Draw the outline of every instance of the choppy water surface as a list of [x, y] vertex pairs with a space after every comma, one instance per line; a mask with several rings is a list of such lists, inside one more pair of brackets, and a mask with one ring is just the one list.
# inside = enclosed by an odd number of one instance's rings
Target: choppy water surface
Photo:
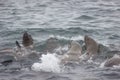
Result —
[[[104, 45], [105, 46], [112, 47], [109, 45], [113, 45], [112, 50], [114, 50], [119, 53], [120, 31], [120, 1], [118, 0], [0, 0], [0, 49], [12, 47], [16, 46], [14, 45], [15, 41], [17, 40], [21, 42], [22, 35], [24, 31], [28, 31], [33, 37], [36, 49], [37, 50], [41, 52], [44, 51], [44, 46], [47, 39], [51, 36], [55, 36], [63, 45], [67, 45], [67, 43], [71, 40], [83, 40], [84, 35], [88, 35], [95, 39], [98, 42]], [[8, 66], [7, 67], [0, 65], [0, 80], [119, 80], [120, 78], [120, 69], [110, 69], [108, 68], [102, 69], [90, 64], [83, 64], [75, 65], [77, 64], [72, 64], [70, 70], [66, 70], [65, 72], [58, 73], [41, 71], [37, 72], [31, 70], [27, 68], [26, 67], [21, 69], [21, 65], [17, 62], [15, 62]]]

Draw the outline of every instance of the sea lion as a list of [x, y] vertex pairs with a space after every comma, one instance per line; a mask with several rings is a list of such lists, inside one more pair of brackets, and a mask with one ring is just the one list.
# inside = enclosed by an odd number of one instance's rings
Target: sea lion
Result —
[[35, 53], [35, 51], [33, 49], [34, 45], [33, 47], [33, 39], [31, 35], [26, 32], [24, 32], [22, 39], [22, 44], [20, 46], [20, 44], [17, 40], [16, 43], [16, 48], [14, 50], [15, 53], [14, 54], [18, 57], [25, 57], [33, 53]]
[[90, 37], [86, 35], [85, 35], [84, 39], [86, 48], [86, 53], [89, 57], [93, 56], [98, 53], [99, 46], [97, 42], [93, 39]]
[[63, 56], [62, 60], [60, 61], [64, 63], [73, 61], [77, 61], [77, 63], [80, 59], [79, 56], [80, 58], [82, 49], [80, 45], [77, 41], [72, 41], [70, 45], [70, 47], [66, 54], [64, 55]]
[[31, 36], [32, 35], [29, 35], [26, 31], [23, 35], [23, 40], [21, 45], [18, 41], [14, 42], [16, 43], [16, 47], [12, 48], [8, 48], [0, 50], [1, 55], [3, 53], [7, 53], [5, 54], [10, 53], [9, 55], [13, 55], [16, 59], [17, 60], [23, 57], [25, 57], [33, 53], [35, 53], [35, 51], [33, 49], [33, 40]]
[[60, 47], [60, 45], [58, 39], [54, 37], [50, 37], [46, 42], [46, 46], [45, 51], [51, 53], [53, 53], [55, 50], [56, 49], [59, 47]]
[[32, 47], [33, 45], [33, 39], [30, 34], [29, 34], [26, 32], [24, 32], [23, 37], [22, 43], [24, 47]]
[[104, 66], [107, 67], [113, 67], [115, 65], [120, 65], [120, 56], [118, 55], [114, 55], [113, 57], [105, 61]]

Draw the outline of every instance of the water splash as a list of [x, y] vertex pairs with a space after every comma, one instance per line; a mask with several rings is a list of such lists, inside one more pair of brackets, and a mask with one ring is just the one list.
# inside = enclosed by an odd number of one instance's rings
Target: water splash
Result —
[[81, 55], [80, 58], [81, 61], [85, 61], [88, 60], [89, 57], [88, 57], [87, 53], [85, 53]]
[[78, 35], [71, 37], [66, 36], [54, 35], [49, 35], [47, 39], [52, 38], [62, 39], [69, 40], [84, 40], [84, 36], [80, 35]]
[[57, 58], [55, 54], [48, 54], [50, 53], [46, 54], [47, 55], [44, 54], [42, 55], [41, 60], [43, 62], [39, 63], [34, 63], [32, 66], [32, 70], [37, 71], [42, 71], [49, 72], [53, 72], [57, 73], [61, 72], [60, 60]]
[[113, 68], [118, 69], [120, 69], [120, 65], [113, 65]]

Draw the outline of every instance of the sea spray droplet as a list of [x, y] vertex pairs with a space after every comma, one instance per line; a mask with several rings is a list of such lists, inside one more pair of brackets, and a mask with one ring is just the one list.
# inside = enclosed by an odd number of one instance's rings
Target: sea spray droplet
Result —
[[36, 71], [40, 71], [51, 72], [60, 72], [61, 71], [60, 64], [60, 60], [54, 55], [56, 54], [48, 54], [50, 53], [46, 54], [47, 55], [44, 54], [42, 55], [41, 60], [43, 62], [39, 63], [34, 63], [32, 66], [32, 70]]

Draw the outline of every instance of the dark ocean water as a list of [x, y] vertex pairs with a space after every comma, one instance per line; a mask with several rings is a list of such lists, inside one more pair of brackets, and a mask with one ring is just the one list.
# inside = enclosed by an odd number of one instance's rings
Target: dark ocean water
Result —
[[[78, 41], [83, 40], [84, 35], [88, 35], [95, 39], [97, 42], [102, 44], [105, 46], [110, 47], [110, 45], [114, 45], [113, 46], [112, 50], [119, 51], [120, 45], [120, 1], [118, 0], [0, 0], [0, 49], [6, 48], [10, 48], [15, 46], [15, 42], [17, 39], [20, 43], [22, 40], [22, 36], [25, 31], [28, 31], [32, 36], [33, 37], [36, 49], [37, 50], [41, 52], [45, 50], [43, 50], [44, 43], [45, 45], [46, 40], [50, 38], [50, 36], [54, 36], [59, 40], [61, 44], [65, 45], [66, 44], [71, 40], [76, 40]], [[84, 65], [84, 63], [81, 67], [81, 65], [74, 65], [73, 69], [72, 69], [68, 72], [59, 73], [49, 72], [36, 72], [29, 70], [23, 69], [25, 70], [16, 70], [12, 67], [4, 67], [4, 69], [1, 65], [0, 74], [0, 80], [119, 80], [120, 78], [120, 70], [118, 69], [101, 69], [93, 65]], [[19, 64], [15, 62], [15, 65], [19, 66]]]

